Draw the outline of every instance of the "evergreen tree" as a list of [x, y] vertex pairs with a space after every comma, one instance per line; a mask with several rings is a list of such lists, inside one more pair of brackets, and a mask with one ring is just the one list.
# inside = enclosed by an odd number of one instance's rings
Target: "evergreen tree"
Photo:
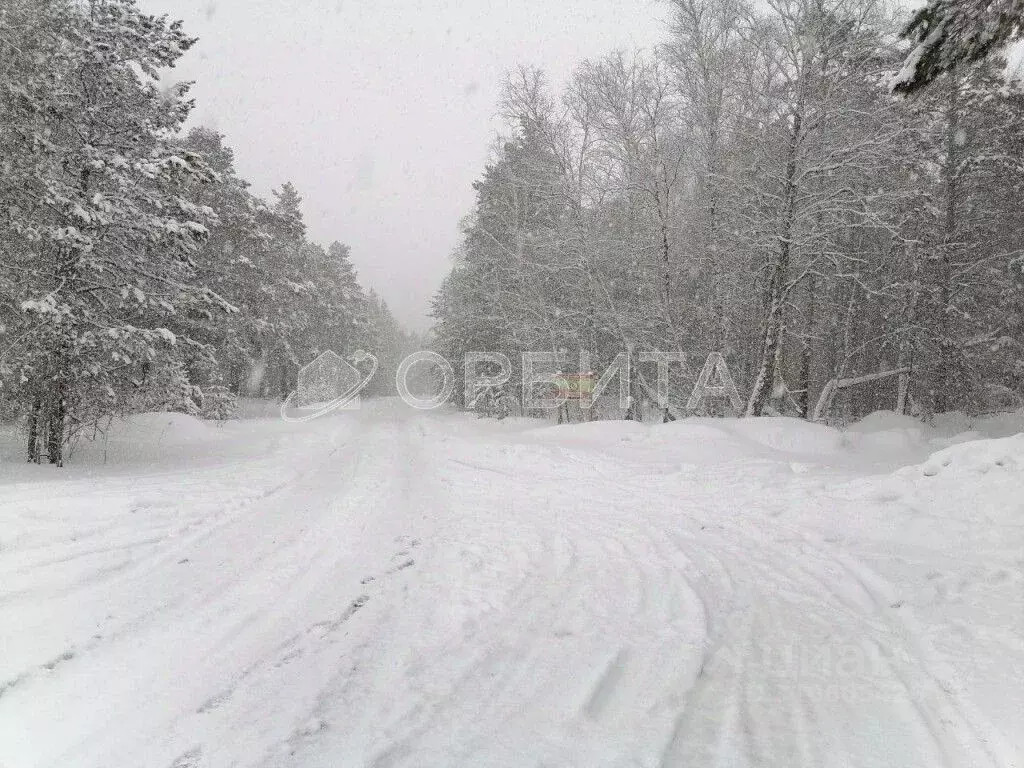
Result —
[[916, 44], [908, 56], [901, 71], [893, 81], [893, 90], [907, 94], [917, 92], [944, 74], [977, 62], [998, 52], [1001, 47], [1024, 36], [1024, 0], [928, 0], [926, 5], [916, 11], [901, 35]]
[[195, 283], [195, 254], [205, 241], [214, 212], [191, 199], [196, 184], [213, 182], [216, 176], [197, 155], [181, 149], [172, 139], [191, 110], [187, 84], [160, 88], [157, 71], [171, 66], [194, 43], [177, 22], [140, 13], [132, 0], [93, 0], [79, 4], [43, 3], [41, 18], [16, 18], [29, 28], [43, 66], [3, 89], [2, 145], [18, 160], [18, 169], [3, 173], [3, 199], [8, 201], [1, 239], [5, 244], [5, 260], [18, 276], [17, 284], [7, 286], [8, 312], [16, 312], [10, 329], [20, 341], [16, 366], [7, 364], [12, 396], [28, 408], [28, 459], [62, 464], [66, 444], [81, 428], [125, 399], [125, 391], [143, 386], [156, 366], [175, 364], [180, 346], [166, 325], [168, 318], [196, 308], [224, 307], [224, 302], [211, 290]]

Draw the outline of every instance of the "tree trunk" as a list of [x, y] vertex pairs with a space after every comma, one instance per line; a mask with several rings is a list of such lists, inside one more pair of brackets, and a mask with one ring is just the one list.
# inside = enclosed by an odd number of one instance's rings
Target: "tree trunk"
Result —
[[904, 356], [904, 351], [902, 348], [897, 363], [897, 367], [901, 369], [898, 380], [898, 388], [896, 408], [896, 412], [901, 415], [905, 415], [907, 411], [910, 381], [912, 370], [912, 366], [908, 357]]
[[640, 388], [637, 382], [637, 374], [632, 365], [629, 370], [628, 385], [628, 396], [629, 404], [623, 419], [638, 422], [643, 422], [642, 414], [641, 397]]
[[666, 316], [673, 331], [675, 326], [672, 311], [672, 289], [671, 256], [668, 232], [667, 214], [661, 212], [661, 204], [659, 199], [658, 204], [659, 213], [662, 257], [662, 287], [666, 311]]
[[957, 191], [959, 154], [958, 149], [959, 135], [959, 82], [952, 73], [949, 78], [949, 91], [946, 114], [945, 156], [943, 166], [945, 201], [943, 243], [941, 249], [939, 284], [940, 302], [938, 324], [939, 368], [934, 399], [934, 412], [941, 413], [949, 410], [951, 399], [953, 356], [953, 344], [951, 336], [952, 254], [957, 235]]
[[910, 264], [912, 281], [912, 291], [907, 303], [907, 314], [904, 322], [905, 328], [900, 334], [897, 359], [897, 368], [906, 370], [898, 376], [897, 412], [902, 415], [907, 413], [907, 409], [913, 372], [914, 346], [910, 334], [917, 324], [920, 298], [919, 281], [920, 263], [918, 257], [918, 248], [916, 243], [910, 243], [908, 250], [908, 254], [911, 260]]
[[63, 365], [58, 371], [50, 397], [47, 416], [47, 455], [49, 463], [59, 467], [63, 466], [67, 424], [67, 400], [69, 393]]
[[40, 463], [41, 453], [41, 443], [42, 439], [41, 430], [42, 425], [41, 421], [42, 403], [38, 395], [34, 398], [28, 419], [28, 430], [27, 461], [30, 463]]
[[814, 331], [816, 302], [816, 281], [813, 274], [808, 274], [808, 302], [803, 344], [801, 352], [800, 395], [799, 405], [802, 417], [806, 419], [810, 419], [809, 403], [811, 382], [812, 360], [812, 352], [811, 339]]
[[289, 366], [286, 358], [281, 361], [279, 365], [279, 395], [282, 400], [286, 399], [291, 391], [289, 385]]
[[760, 416], [769, 402], [777, 376], [784, 330], [785, 303], [788, 290], [787, 283], [791, 253], [793, 228], [796, 210], [796, 176], [798, 143], [801, 131], [801, 117], [798, 111], [793, 118], [793, 127], [788, 148], [785, 183], [785, 198], [781, 231], [779, 238], [779, 252], [770, 276], [770, 294], [768, 311], [765, 323], [760, 366], [746, 411], [747, 416]]
[[772, 300], [765, 326], [766, 327], [760, 366], [746, 411], [747, 416], [761, 416], [772, 395], [781, 352], [781, 339], [783, 332], [783, 303], [778, 288], [772, 287]]

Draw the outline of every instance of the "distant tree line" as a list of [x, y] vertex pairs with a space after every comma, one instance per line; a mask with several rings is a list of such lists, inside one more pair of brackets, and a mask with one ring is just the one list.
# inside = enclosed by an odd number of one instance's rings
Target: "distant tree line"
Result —
[[[911, 50], [900, 39], [901, 30], [916, 42], [928, 24], [967, 5], [933, 0], [931, 16], [916, 17], [911, 27], [873, 0], [671, 0], [671, 34], [653, 53], [616, 53], [582, 64], [562, 92], [554, 92], [541, 71], [523, 66], [509, 77], [501, 104], [509, 129], [476, 185], [476, 199], [451, 271], [434, 301], [437, 350], [456, 362], [475, 349], [506, 353], [516, 368], [502, 400], [519, 396], [522, 372], [516, 362], [524, 349], [576, 354], [587, 349], [598, 372], [623, 351], [657, 350], [687, 355], [690, 364], [672, 364], [666, 420], [682, 413], [692, 382], [709, 351], [722, 351], [745, 399], [743, 412], [844, 420], [882, 407], [916, 415], [1021, 406], [1024, 393], [1024, 94], [986, 40], [963, 49], [965, 21], [944, 44], [937, 33]], [[651, 412], [653, 363], [634, 364], [627, 418]], [[997, 39], [1011, 39], [1021, 27], [1005, 23]]]
[[234, 168], [232, 152], [218, 133], [200, 127], [181, 133], [193, 105], [187, 84], [168, 85], [161, 77], [195, 42], [176, 21], [140, 12], [133, 0], [5, 0], [0, 6], [0, 405], [24, 424], [29, 461], [62, 464], [69, 443], [114, 413], [169, 409], [222, 414], [234, 395], [283, 396], [294, 386], [298, 368], [325, 350], [385, 349], [400, 346], [402, 334], [381, 299], [359, 287], [347, 247], [335, 242], [325, 249], [307, 238], [297, 190], [286, 182], [268, 202], [254, 195]]

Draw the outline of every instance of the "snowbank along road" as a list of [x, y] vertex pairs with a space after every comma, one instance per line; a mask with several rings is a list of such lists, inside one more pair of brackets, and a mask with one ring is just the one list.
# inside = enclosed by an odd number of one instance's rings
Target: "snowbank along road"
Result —
[[138, 417], [108, 439], [106, 465], [94, 446], [63, 472], [0, 464], [0, 764], [8, 768], [127, 768], [421, 766], [780, 766], [1021, 767], [1024, 758], [1024, 436], [987, 440], [976, 433], [949, 440], [899, 417], [875, 418], [846, 433], [784, 419], [693, 421], [654, 427], [618, 422], [546, 428], [533, 421], [484, 422], [463, 415], [415, 413], [390, 401], [299, 426], [252, 419], [217, 429], [171, 413]]

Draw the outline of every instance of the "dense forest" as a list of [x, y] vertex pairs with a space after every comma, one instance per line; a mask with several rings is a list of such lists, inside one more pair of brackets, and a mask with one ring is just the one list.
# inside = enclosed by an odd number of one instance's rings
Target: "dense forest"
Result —
[[286, 182], [267, 200], [259, 199], [234, 169], [232, 150], [218, 133], [201, 127], [185, 128], [192, 106], [188, 84], [174, 84], [170, 67], [195, 44], [179, 23], [141, 13], [132, 0], [6, 0], [0, 7], [0, 402], [5, 417], [24, 420], [29, 461], [62, 463], [67, 445], [114, 414], [174, 409], [216, 417], [228, 414], [237, 395], [284, 397], [294, 386], [298, 368], [328, 348], [345, 355], [360, 347], [386, 353], [402, 345], [402, 333], [383, 302], [358, 284], [347, 247], [335, 241], [325, 248], [307, 238], [298, 190]]
[[[467, 352], [499, 352], [513, 361], [512, 376], [477, 409], [498, 415], [522, 409], [522, 352], [550, 352], [570, 371], [583, 350], [597, 372], [629, 356], [628, 407], [615, 416], [672, 419], [684, 414], [692, 383], [709, 353], [721, 353], [751, 415], [782, 414], [840, 421], [882, 408], [916, 415], [1020, 407], [1024, 398], [1024, 206], [1024, 91], [996, 52], [1019, 31], [1012, 13], [991, 21], [971, 11], [991, 4], [934, 1], [908, 20], [875, 0], [666, 0], [672, 24], [663, 44], [648, 52], [617, 52], [581, 64], [565, 87], [554, 88], [542, 71], [524, 65], [509, 75], [500, 105], [508, 127], [476, 186], [476, 204], [464, 225], [453, 268], [435, 298], [433, 346], [463, 375]], [[195, 43], [179, 22], [141, 12], [133, 0], [6, 0], [0, 13], [0, 414], [23, 424], [29, 461], [62, 463], [68, 446], [115, 414], [174, 409], [222, 419], [240, 395], [283, 398], [295, 388], [299, 368], [327, 349], [346, 355], [365, 348], [383, 361], [373, 389], [390, 391], [398, 360], [416, 341], [398, 327], [383, 300], [359, 285], [346, 245], [314, 243], [306, 233], [299, 190], [286, 181], [265, 201], [239, 175], [224, 135], [190, 123], [189, 83], [175, 83], [172, 67]], [[667, 401], [657, 397], [651, 351], [669, 355]], [[470, 405], [455, 386], [456, 404]]]
[[[1018, 18], [988, 3], [935, 0], [911, 21], [874, 0], [671, 0], [671, 30], [662, 46], [650, 53], [617, 52], [582, 64], [564, 88], [555, 89], [542, 71], [525, 66], [509, 76], [501, 106], [508, 127], [480, 181], [455, 262], [434, 303], [438, 350], [455, 362], [472, 350], [506, 353], [515, 369], [500, 398], [503, 413], [514, 407], [522, 384], [521, 351], [547, 350], [573, 369], [580, 349], [590, 351], [594, 371], [603, 371], [621, 352], [661, 351], [687, 360], [671, 366], [665, 420], [678, 416], [709, 352], [722, 352], [743, 397], [746, 415], [785, 414], [838, 421], [883, 408], [923, 416], [954, 410], [975, 412], [1020, 406], [1024, 392], [1024, 289], [1021, 233], [1024, 229], [1024, 90], [1007, 73], [995, 46], [1019, 32]], [[652, 412], [654, 364], [634, 361], [627, 418]]]

